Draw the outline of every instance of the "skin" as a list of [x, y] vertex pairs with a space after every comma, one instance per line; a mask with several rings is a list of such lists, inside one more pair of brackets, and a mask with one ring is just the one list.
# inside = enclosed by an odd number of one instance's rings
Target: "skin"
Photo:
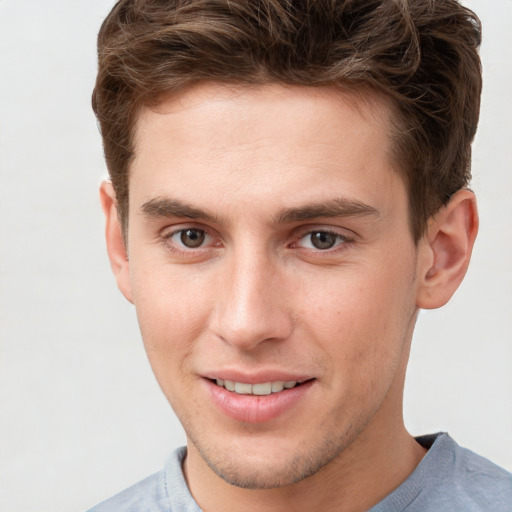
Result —
[[[184, 426], [189, 444], [183, 471], [194, 498], [205, 511], [254, 510], [367, 510], [403, 482], [419, 463], [425, 452], [405, 430], [402, 415], [403, 384], [417, 309], [439, 307], [450, 298], [465, 274], [478, 225], [474, 195], [463, 189], [430, 221], [423, 239], [415, 245], [409, 226], [406, 188], [390, 156], [390, 110], [384, 100], [321, 88], [285, 87], [277, 84], [246, 88], [207, 83], [165, 100], [157, 109], [143, 109], [137, 122], [135, 157], [130, 167], [130, 202], [126, 248], [123, 241], [111, 184], [102, 184], [101, 197], [107, 220], [107, 243], [112, 266], [122, 293], [135, 305], [147, 354], [160, 386]], [[279, 374], [310, 380], [292, 405], [267, 421], [240, 421], [229, 416], [212, 401], [212, 379], [228, 372], [244, 383]], [[315, 247], [316, 236], [333, 247]]]

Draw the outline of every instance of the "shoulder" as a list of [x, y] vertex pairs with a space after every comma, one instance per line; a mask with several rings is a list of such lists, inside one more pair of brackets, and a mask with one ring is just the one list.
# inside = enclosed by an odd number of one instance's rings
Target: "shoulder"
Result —
[[466, 448], [462, 448], [446, 433], [417, 437], [418, 442], [429, 450], [419, 465], [406, 481], [371, 511], [374, 512], [396, 512], [400, 511], [415, 512], [512, 512], [512, 474]]
[[430, 459], [431, 471], [439, 467], [439, 472], [449, 474], [460, 487], [466, 487], [470, 489], [478, 488], [480, 483], [487, 489], [503, 486], [512, 493], [512, 474], [483, 457], [466, 448], [460, 446], [446, 433], [416, 438], [420, 444], [425, 443], [430, 449], [427, 455]]
[[167, 498], [165, 490], [165, 479], [164, 470], [150, 476], [92, 508], [87, 512], [157, 512], [168, 509], [168, 507], [164, 508], [160, 506]]
[[92, 508], [87, 512], [196, 512], [200, 510], [190, 494], [182, 472], [182, 462], [186, 452], [186, 447], [181, 447], [175, 451], [162, 471], [156, 473]]
[[458, 492], [471, 499], [482, 507], [482, 510], [493, 510], [510, 512], [512, 509], [512, 474], [483, 457], [467, 449], [456, 445], [453, 469], [453, 483], [457, 485]]
[[426, 457], [430, 457], [427, 463], [424, 477], [426, 481], [424, 496], [431, 503], [435, 502], [445, 510], [463, 510], [468, 512], [477, 511], [510, 512], [512, 501], [512, 474], [483, 457], [465, 448], [461, 447], [447, 434], [440, 434], [434, 437], [434, 442]]

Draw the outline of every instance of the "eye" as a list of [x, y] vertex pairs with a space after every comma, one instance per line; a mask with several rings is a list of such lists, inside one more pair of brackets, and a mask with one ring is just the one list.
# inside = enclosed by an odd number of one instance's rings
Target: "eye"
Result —
[[319, 230], [308, 233], [299, 240], [298, 245], [308, 249], [321, 250], [328, 250], [341, 244], [347, 240], [342, 234]]
[[183, 246], [189, 249], [193, 249], [202, 246], [209, 237], [205, 231], [200, 229], [194, 228], [187, 228], [175, 232], [170, 238], [172, 242], [179, 246]]

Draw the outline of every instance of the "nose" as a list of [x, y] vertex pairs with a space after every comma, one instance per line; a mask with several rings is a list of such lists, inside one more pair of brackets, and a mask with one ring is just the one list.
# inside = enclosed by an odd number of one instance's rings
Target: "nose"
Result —
[[217, 302], [211, 324], [212, 332], [225, 342], [241, 350], [248, 351], [255, 350], [262, 342], [283, 340], [289, 337], [293, 329], [293, 321], [291, 312], [288, 307], [289, 300], [285, 300], [286, 290], [286, 276], [278, 261], [274, 261], [261, 252], [257, 253], [248, 250], [238, 254], [233, 254], [224, 265], [217, 297]]

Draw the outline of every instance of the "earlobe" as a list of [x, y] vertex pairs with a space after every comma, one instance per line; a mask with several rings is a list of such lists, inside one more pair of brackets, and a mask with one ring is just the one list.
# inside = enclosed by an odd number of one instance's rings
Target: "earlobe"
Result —
[[110, 260], [112, 270], [116, 279], [119, 288], [127, 300], [133, 302], [132, 298], [128, 256], [124, 240], [118, 213], [116, 197], [113, 187], [110, 181], [105, 181], [101, 183], [100, 192], [100, 199], [106, 222], [106, 230], [105, 230], [108, 255]]
[[417, 307], [425, 309], [432, 309], [440, 307], [447, 303], [455, 292], [462, 281], [467, 270], [478, 229], [478, 216], [475, 196], [471, 191], [464, 189], [454, 194], [449, 203], [430, 219], [426, 234], [420, 244], [421, 257], [419, 259], [417, 298]]

